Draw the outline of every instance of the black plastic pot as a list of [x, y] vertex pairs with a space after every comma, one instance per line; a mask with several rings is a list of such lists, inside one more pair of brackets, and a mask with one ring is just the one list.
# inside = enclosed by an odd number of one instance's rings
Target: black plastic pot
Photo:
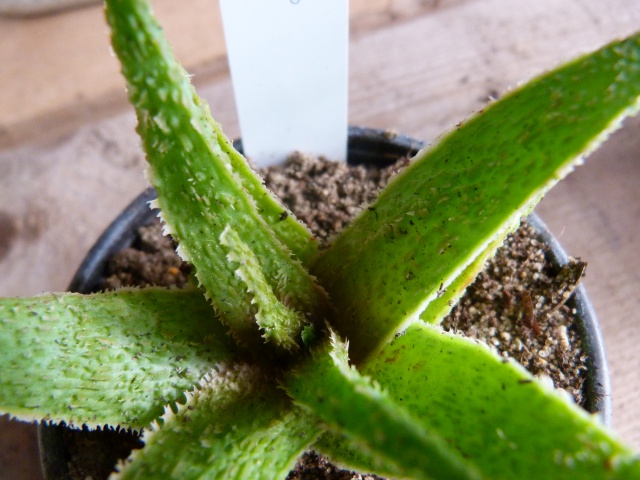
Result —
[[[96, 291], [105, 279], [104, 274], [106, 262], [116, 252], [133, 244], [136, 238], [136, 229], [154, 221], [158, 213], [149, 209], [148, 203], [156, 197], [155, 189], [149, 188], [140, 195], [118, 216], [97, 241], [76, 273], [69, 287], [70, 291], [85, 293]], [[611, 416], [610, 383], [602, 339], [594, 310], [583, 286], [579, 286], [566, 304], [576, 310], [575, 326], [582, 340], [583, 349], [587, 356], [587, 375], [584, 387], [585, 409], [592, 413], [598, 413], [605, 424], [609, 425]], [[350, 127], [349, 134], [348, 163], [381, 166], [387, 165], [404, 155], [412, 156], [426, 144], [404, 136], [395, 135], [379, 130], [355, 127]], [[67, 479], [69, 474], [67, 463], [69, 453], [65, 441], [71, 431], [64, 427], [42, 425], [39, 432], [42, 463], [46, 478], [50, 480]], [[541, 241], [548, 246], [548, 257], [558, 270], [568, 261], [567, 255], [542, 222], [535, 214], [527, 219], [537, 232]], [[235, 147], [241, 150], [243, 145], [238, 140]]]

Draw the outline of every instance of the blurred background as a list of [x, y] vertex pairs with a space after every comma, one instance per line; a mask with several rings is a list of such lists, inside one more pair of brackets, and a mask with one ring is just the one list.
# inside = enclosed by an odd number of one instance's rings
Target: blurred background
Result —
[[[144, 164], [119, 68], [111, 52], [100, 2], [84, 1], [76, 8], [68, 1], [0, 1], [0, 295], [31, 295], [50, 290], [64, 290], [87, 250], [119, 211], [146, 186], [141, 174]], [[549, 0], [350, 0], [350, 37], [349, 122], [354, 125], [384, 128], [426, 140], [432, 139], [511, 87], [570, 58], [633, 32], [640, 24], [640, 3], [633, 0]], [[579, 256], [589, 264], [585, 283], [600, 319], [612, 375], [614, 427], [623, 439], [640, 449], [640, 375], [640, 254], [640, 198], [636, 186], [640, 177], [640, 120], [630, 120], [606, 145], [544, 199], [537, 211], [571, 256]], [[239, 135], [217, 0], [151, 0], [180, 61], [194, 75], [193, 82], [231, 138]], [[0, 479], [40, 479], [38, 453], [34, 427], [0, 417]]]

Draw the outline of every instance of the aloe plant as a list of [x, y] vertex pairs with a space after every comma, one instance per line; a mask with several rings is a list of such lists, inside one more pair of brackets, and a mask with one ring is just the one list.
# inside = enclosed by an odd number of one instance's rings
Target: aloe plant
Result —
[[593, 417], [512, 361], [505, 361], [485, 345], [441, 330], [437, 325], [477, 271], [546, 191], [637, 109], [640, 92], [640, 35], [619, 41], [561, 67], [514, 90], [418, 154], [411, 163], [326, 249], [320, 250], [313, 236], [262, 184], [198, 98], [185, 71], [177, 64], [145, 0], [106, 0], [106, 13], [148, 160], [148, 177], [156, 189], [165, 231], [178, 242], [178, 253], [195, 267], [195, 285], [182, 290], [149, 288], [83, 295], [62, 293], [0, 300], [0, 410], [22, 420], [60, 422], [73, 426], [117, 425], [143, 431], [145, 445], [118, 468], [117, 478], [284, 478], [302, 452], [311, 447], [326, 453], [339, 464], [398, 478], [546, 478], [640, 478], [640, 463], [634, 453]]

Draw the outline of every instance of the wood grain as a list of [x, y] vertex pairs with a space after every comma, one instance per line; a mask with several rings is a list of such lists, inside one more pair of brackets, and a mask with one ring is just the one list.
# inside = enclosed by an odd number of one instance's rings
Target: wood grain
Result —
[[[0, 77], [0, 104], [3, 105], [0, 120], [0, 148], [37, 138], [53, 138], [119, 109], [127, 102], [117, 60], [111, 53], [101, 4], [53, 15], [30, 18], [0, 18], [0, 57], [3, 61], [3, 73]], [[177, 56], [196, 73], [210, 59], [221, 59], [225, 53], [219, 10], [209, 0], [186, 0], [179, 2], [168, 0], [153, 1], [154, 8], [175, 48]]]
[[[0, 19], [0, 218], [0, 294], [27, 294], [63, 289], [88, 248], [117, 212], [144, 187], [142, 158], [133, 129], [134, 117], [126, 105], [117, 68], [109, 53], [100, 9], [92, 7], [49, 17], [26, 20]], [[432, 139], [504, 90], [577, 54], [632, 32], [640, 23], [640, 3], [630, 0], [541, 0], [524, 4], [519, 0], [418, 1], [352, 0], [352, 32], [350, 60], [350, 123], [392, 129], [424, 139]], [[622, 437], [640, 449], [640, 401], [638, 397], [640, 354], [635, 347], [640, 341], [640, 258], [638, 250], [640, 201], [635, 185], [640, 174], [640, 119], [629, 123], [603, 148], [545, 198], [538, 210], [569, 252], [589, 262], [586, 284], [602, 323], [612, 376], [615, 426]], [[197, 86], [231, 137], [239, 134], [232, 93], [215, 13], [206, 0], [155, 0], [154, 4], [180, 57], [195, 75]], [[32, 462], [25, 453], [16, 454], [5, 442], [1, 461]], [[186, 15], [187, 7], [199, 8], [200, 15]], [[3, 425], [0, 435], [11, 438], [11, 429]], [[0, 479], [8, 478], [0, 465]]]
[[[41, 142], [60, 137], [76, 128], [122, 109], [126, 104], [126, 97], [117, 62], [111, 53], [101, 5], [92, 5], [48, 16], [28, 17], [0, 17], [0, 58], [2, 62], [0, 80], [0, 150], [29, 141]], [[153, 0], [152, 5], [172, 44], [177, 57], [196, 77], [196, 84], [205, 84], [222, 75], [228, 75], [225, 45], [217, 0], [185, 0], [178, 2], [170, 0]], [[459, 5], [472, 0], [350, 0], [351, 35], [360, 36], [373, 29], [400, 23], [418, 15], [422, 15]]]

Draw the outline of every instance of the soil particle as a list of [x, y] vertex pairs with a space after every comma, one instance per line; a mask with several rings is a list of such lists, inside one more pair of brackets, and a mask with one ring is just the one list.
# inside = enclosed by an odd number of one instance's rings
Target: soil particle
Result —
[[104, 289], [114, 289], [126, 286], [139, 286], [158, 285], [170, 287], [183, 287], [188, 282], [191, 266], [180, 259], [175, 252], [175, 246], [170, 238], [162, 235], [162, 226], [157, 222], [139, 229], [139, 238], [136, 244], [131, 248], [124, 249], [114, 255], [107, 263], [107, 278], [103, 286]]
[[380, 189], [384, 187], [391, 176], [408, 163], [408, 159], [403, 158], [393, 165], [384, 169], [368, 168], [364, 166], [350, 166], [342, 162], [333, 162], [308, 155], [297, 153], [290, 157], [285, 164], [264, 169], [259, 171], [268, 187], [275, 192], [279, 199], [295, 213], [297, 218], [304, 222], [319, 239], [326, 240], [332, 234], [344, 228], [364, 205], [374, 201]]

